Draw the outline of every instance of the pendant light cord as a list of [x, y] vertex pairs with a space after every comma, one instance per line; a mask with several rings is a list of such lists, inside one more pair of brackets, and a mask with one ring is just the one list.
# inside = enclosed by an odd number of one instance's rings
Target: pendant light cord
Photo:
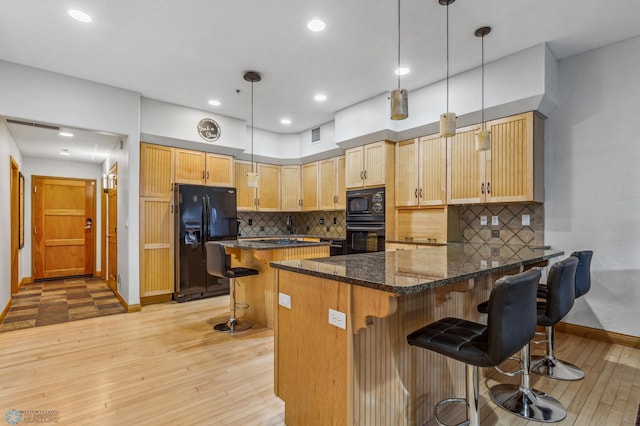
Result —
[[481, 65], [482, 63], [481, 70], [482, 88], [481, 99], [482, 107], [481, 111], [482, 119], [482, 129], [486, 131], [486, 127], [484, 115], [484, 88], [485, 84], [484, 69], [484, 35], [482, 35], [481, 40], [482, 51], [481, 52]]
[[251, 81], [251, 154], [252, 172], [255, 173], [255, 164], [253, 159], [254, 141], [254, 81]]
[[447, 2], [446, 9], [446, 99], [446, 111], [449, 112], [449, 3], [451, 2]]
[[398, 17], [397, 15], [398, 21], [398, 50], [397, 48], [398, 54], [398, 65], [396, 73], [397, 73], [398, 85], [398, 89], [400, 89], [400, 60], [401, 36], [401, 31], [400, 4], [400, 0], [398, 0]]

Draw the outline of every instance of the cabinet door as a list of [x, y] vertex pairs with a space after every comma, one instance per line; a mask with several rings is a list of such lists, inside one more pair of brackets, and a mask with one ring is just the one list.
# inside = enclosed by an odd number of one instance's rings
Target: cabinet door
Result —
[[234, 180], [233, 157], [224, 155], [212, 154], [206, 154], [206, 184], [210, 186], [230, 187], [234, 187]]
[[398, 142], [395, 147], [395, 205], [399, 207], [402, 206], [414, 206], [418, 205], [419, 194], [418, 181], [418, 150], [417, 139]]
[[418, 145], [419, 165], [419, 184], [418, 188], [419, 203], [422, 206], [435, 205], [445, 205], [447, 200], [446, 187], [447, 176], [446, 173], [447, 155], [446, 138], [442, 138], [438, 135], [434, 136], [420, 138]]
[[346, 161], [345, 156], [341, 156], [336, 158], [337, 177], [336, 178], [337, 186], [336, 191], [337, 189], [336, 200], [337, 200], [335, 208], [338, 209], [346, 209], [346, 186], [345, 181]]
[[205, 184], [205, 180], [206, 176], [205, 171], [205, 154], [206, 153], [179, 149], [175, 149], [175, 183], [194, 184]]
[[364, 146], [364, 172], [365, 186], [374, 186], [385, 185], [386, 181], [386, 158], [385, 141], [375, 143]]
[[301, 171], [300, 166], [296, 165], [291, 166], [281, 166], [281, 207], [282, 211], [301, 211]]
[[234, 170], [237, 195], [237, 210], [242, 211], [255, 210], [255, 203], [256, 197], [255, 188], [249, 188], [247, 185], [247, 173], [252, 172], [252, 164], [249, 162], [239, 161], [235, 161]]
[[336, 208], [337, 200], [337, 158], [331, 158], [325, 160], [319, 161], [319, 186], [318, 190], [319, 194], [319, 210], [331, 210]]
[[528, 113], [493, 121], [487, 124], [491, 134], [491, 150], [486, 160], [485, 169], [486, 202], [515, 202], [530, 201], [534, 199], [533, 188], [533, 166], [534, 160], [533, 141], [533, 113]]
[[484, 196], [484, 185], [481, 185], [484, 168], [484, 152], [477, 152], [475, 149], [475, 133], [477, 127], [472, 128], [459, 129], [454, 137], [447, 138], [447, 204], [459, 204], [482, 203]]
[[140, 297], [146, 297], [174, 293], [174, 228], [171, 197], [167, 198], [143, 197], [140, 201]]
[[318, 162], [313, 162], [302, 165], [302, 211], [309, 211], [318, 210]]
[[257, 165], [258, 175], [257, 204], [257, 209], [261, 211], [280, 211], [280, 167], [276, 165], [264, 164], [260, 163]]
[[158, 197], [171, 198], [172, 191], [174, 156], [174, 148], [144, 143], [140, 144], [140, 196]]
[[349, 189], [360, 188], [364, 186], [364, 146], [352, 148], [345, 151], [346, 163], [346, 188]]

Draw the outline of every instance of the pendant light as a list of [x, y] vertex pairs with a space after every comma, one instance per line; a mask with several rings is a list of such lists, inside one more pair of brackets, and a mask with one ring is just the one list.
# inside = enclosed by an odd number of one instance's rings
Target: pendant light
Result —
[[250, 188], [258, 188], [258, 175], [255, 169], [256, 166], [253, 159], [254, 137], [254, 83], [261, 81], [261, 77], [259, 73], [253, 71], [249, 71], [244, 74], [244, 80], [251, 82], [251, 166], [252, 164], [251, 171], [247, 173], [247, 186]]
[[481, 106], [482, 122], [482, 128], [475, 135], [475, 143], [477, 151], [482, 151], [489, 150], [491, 146], [491, 134], [489, 130], [486, 130], [486, 125], [484, 115], [484, 36], [488, 35], [491, 31], [491, 27], [486, 26], [480, 28], [475, 31], [476, 37], [481, 37], [482, 43], [482, 56], [481, 64], [482, 86], [482, 96], [481, 94], [482, 102]]
[[456, 117], [455, 113], [449, 111], [449, 5], [453, 3], [456, 0], [439, 0], [439, 4], [446, 6], [447, 13], [446, 28], [446, 105], [447, 112], [440, 115], [440, 131], [441, 137], [450, 137], [456, 135]]
[[396, 72], [398, 76], [398, 88], [391, 91], [390, 96], [390, 104], [391, 120], [402, 120], [408, 118], [408, 94], [406, 89], [400, 89], [400, 41], [401, 33], [400, 18], [401, 14], [400, 7], [400, 0], [398, 0], [398, 46], [397, 50], [398, 54], [398, 62]]

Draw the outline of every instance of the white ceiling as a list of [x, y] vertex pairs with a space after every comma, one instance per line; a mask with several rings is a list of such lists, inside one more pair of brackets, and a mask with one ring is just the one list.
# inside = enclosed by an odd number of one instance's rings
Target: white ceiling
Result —
[[[134, 0], [2, 0], [0, 4], [0, 59], [61, 73], [139, 92], [142, 96], [250, 121], [250, 83], [243, 80], [244, 71], [255, 70], [262, 74], [263, 80], [255, 85], [254, 127], [281, 133], [299, 132], [332, 120], [336, 111], [394, 88], [397, 84], [397, 0], [236, 0]], [[480, 41], [473, 33], [479, 27], [489, 25], [494, 29], [485, 40], [485, 58], [488, 62], [546, 41], [557, 58], [561, 59], [640, 34], [640, 0], [458, 0], [449, 7], [450, 25], [450, 75], [461, 72], [480, 65]], [[401, 64], [411, 68], [411, 73], [401, 78], [401, 85], [410, 91], [442, 79], [446, 76], [445, 28], [446, 8], [434, 0], [402, 0], [402, 21]], [[73, 7], [91, 14], [94, 22], [85, 24], [72, 20], [66, 13]], [[325, 32], [313, 33], [307, 30], [306, 22], [313, 18], [323, 19], [327, 24]], [[329, 98], [321, 104], [312, 99], [316, 92], [324, 92]], [[218, 107], [208, 106], [208, 99], [218, 99], [222, 104]], [[279, 123], [285, 117], [293, 121], [289, 126]]]

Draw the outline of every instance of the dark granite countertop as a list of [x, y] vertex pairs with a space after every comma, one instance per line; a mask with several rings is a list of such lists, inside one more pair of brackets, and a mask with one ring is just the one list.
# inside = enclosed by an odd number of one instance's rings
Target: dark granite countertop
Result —
[[451, 243], [441, 246], [427, 246], [411, 250], [404, 250], [337, 256], [326, 258], [281, 261], [269, 263], [272, 267], [299, 273], [400, 294], [409, 294], [423, 291], [443, 285], [462, 281], [492, 272], [499, 272], [533, 264], [564, 254], [562, 251], [518, 245], [471, 243]]
[[268, 237], [266, 238], [231, 240], [220, 241], [218, 242], [226, 247], [248, 250], [265, 250], [284, 249], [296, 247], [321, 246], [327, 246], [331, 243], [327, 241], [314, 242], [310, 241], [303, 241], [301, 237], [297, 238], [293, 237], [279, 238], [274, 238]]

